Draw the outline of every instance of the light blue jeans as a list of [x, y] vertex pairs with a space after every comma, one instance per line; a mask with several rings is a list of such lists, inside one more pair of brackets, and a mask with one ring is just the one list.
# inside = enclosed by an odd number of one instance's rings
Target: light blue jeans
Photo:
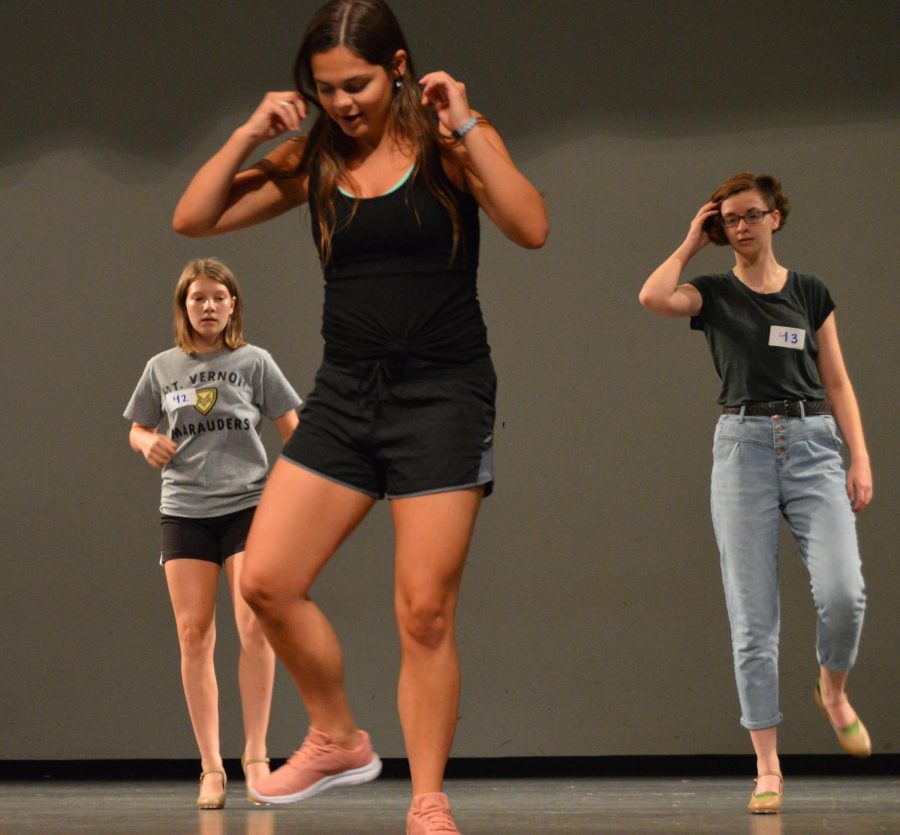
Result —
[[853, 512], [845, 489], [846, 478], [840, 455], [841, 442], [831, 415], [797, 418], [721, 415], [715, 430], [711, 487], [712, 517], [720, 553], [723, 582], [731, 629], [736, 681], [742, 713], [741, 725], [752, 730], [775, 726], [782, 720], [778, 694], [779, 577], [778, 562], [778, 528], [781, 515], [787, 521], [809, 574], [817, 615], [817, 654], [820, 665], [835, 671], [849, 670], [855, 662], [865, 609], [865, 594]]

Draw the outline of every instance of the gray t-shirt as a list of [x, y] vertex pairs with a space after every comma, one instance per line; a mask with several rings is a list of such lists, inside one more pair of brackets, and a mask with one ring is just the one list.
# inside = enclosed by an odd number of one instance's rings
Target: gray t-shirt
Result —
[[302, 402], [268, 352], [251, 344], [232, 350], [226, 348], [213, 353], [186, 353], [176, 347], [150, 358], [123, 415], [127, 419], [166, 434], [179, 444], [176, 453], [162, 471], [161, 513], [193, 518], [225, 515], [257, 505], [269, 468], [260, 435], [261, 415], [273, 420], [295, 408]]
[[826, 394], [817, 369], [818, 345], [817, 332], [836, 306], [824, 283], [816, 277], [790, 271], [784, 287], [779, 292], [763, 294], [754, 292], [732, 273], [701, 276], [688, 281], [700, 292], [703, 302], [700, 314], [691, 318], [691, 328], [705, 332], [716, 369], [723, 383], [718, 403], [731, 406], [782, 400], [822, 400]]

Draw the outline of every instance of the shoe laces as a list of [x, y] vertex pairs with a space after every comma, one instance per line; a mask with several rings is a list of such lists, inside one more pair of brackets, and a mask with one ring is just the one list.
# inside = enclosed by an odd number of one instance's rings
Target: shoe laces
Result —
[[312, 761], [330, 753], [328, 746], [307, 737], [299, 749], [294, 752], [289, 759], [290, 764], [295, 765], [305, 761]]
[[429, 808], [418, 810], [415, 815], [428, 824], [432, 828], [438, 827], [435, 831], [444, 831], [454, 833], [458, 832], [456, 825], [451, 812], [449, 809], [438, 807], [429, 807]]

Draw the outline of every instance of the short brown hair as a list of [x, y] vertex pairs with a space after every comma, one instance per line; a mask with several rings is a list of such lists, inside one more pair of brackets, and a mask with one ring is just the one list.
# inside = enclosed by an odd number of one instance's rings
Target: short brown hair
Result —
[[[744, 191], [756, 189], [761, 195], [770, 210], [778, 210], [780, 217], [780, 222], [776, 232], [783, 228], [790, 210], [789, 201], [782, 189], [780, 182], [771, 175], [757, 175], [747, 172], [742, 172], [731, 177], [716, 188], [710, 197], [711, 201], [721, 204], [727, 198]], [[717, 245], [729, 245], [721, 223], [721, 213], [715, 216], [718, 222], [709, 223], [705, 227], [711, 242]]]
[[236, 278], [226, 265], [214, 258], [195, 258], [186, 264], [177, 282], [174, 295], [174, 328], [176, 345], [186, 353], [191, 353], [196, 349], [193, 340], [194, 333], [186, 309], [186, 298], [191, 285], [197, 278], [206, 277], [223, 284], [234, 300], [234, 309], [225, 328], [223, 339], [225, 346], [232, 350], [247, 344], [243, 337], [243, 310], [242, 299]]

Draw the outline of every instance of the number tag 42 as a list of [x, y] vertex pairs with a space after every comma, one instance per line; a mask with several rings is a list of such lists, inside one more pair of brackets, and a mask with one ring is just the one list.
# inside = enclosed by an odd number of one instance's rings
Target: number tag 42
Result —
[[768, 345], [774, 347], [786, 348], [800, 350], [804, 350], [806, 333], [804, 329], [785, 326], [772, 325], [770, 329]]
[[170, 392], [166, 396], [166, 406], [169, 411], [173, 412], [181, 408], [195, 405], [197, 401], [196, 389], [191, 388], [189, 389], [181, 389]]

